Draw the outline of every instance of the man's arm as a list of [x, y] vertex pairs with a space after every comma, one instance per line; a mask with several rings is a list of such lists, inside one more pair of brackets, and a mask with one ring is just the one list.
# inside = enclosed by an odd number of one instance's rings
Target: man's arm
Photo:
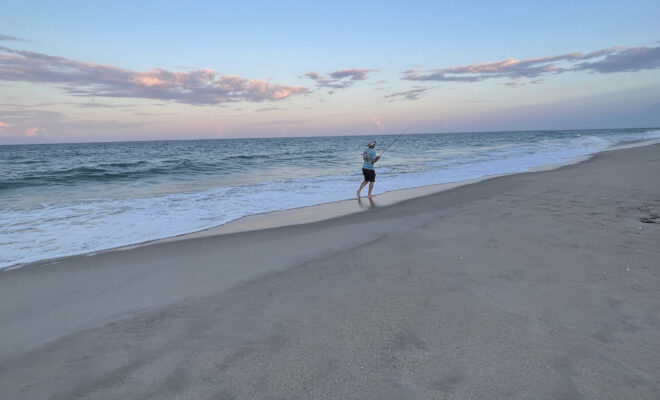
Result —
[[373, 163], [372, 164], [377, 162], [380, 158], [381, 157], [377, 156], [376, 157], [372, 159], [368, 152], [365, 151], [363, 154], [363, 158], [365, 162], [366, 161]]

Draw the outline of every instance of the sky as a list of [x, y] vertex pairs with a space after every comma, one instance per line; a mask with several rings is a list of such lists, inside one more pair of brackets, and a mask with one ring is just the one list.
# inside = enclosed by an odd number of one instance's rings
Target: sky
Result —
[[660, 127], [660, 1], [567, 1], [541, 2], [519, 1], [230, 1], [3, 1], [0, 29], [0, 144], [346, 135], [414, 133]]

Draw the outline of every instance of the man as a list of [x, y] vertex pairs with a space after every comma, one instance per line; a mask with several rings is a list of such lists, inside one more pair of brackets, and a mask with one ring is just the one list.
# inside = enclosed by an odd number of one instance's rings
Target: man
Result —
[[357, 197], [360, 198], [360, 194], [362, 189], [369, 183], [368, 193], [368, 197], [371, 198], [372, 196], [372, 190], [374, 185], [375, 179], [375, 170], [374, 165], [379, 159], [374, 149], [377, 142], [372, 140], [367, 144], [368, 148], [363, 152], [363, 158], [364, 162], [363, 164], [362, 171], [364, 176], [364, 180], [360, 186], [357, 192]]

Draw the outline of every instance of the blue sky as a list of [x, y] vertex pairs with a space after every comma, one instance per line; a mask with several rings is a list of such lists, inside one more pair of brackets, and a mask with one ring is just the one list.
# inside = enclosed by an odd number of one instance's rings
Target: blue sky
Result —
[[59, 1], [47, 3], [23, 0], [3, 2], [3, 23], [0, 29], [0, 143], [215, 138], [397, 133], [410, 124], [412, 132], [453, 132], [483, 130], [569, 129], [660, 126], [660, 2], [656, 1], [508, 2], [463, 1], [459, 2], [301, 2], [122, 2]]

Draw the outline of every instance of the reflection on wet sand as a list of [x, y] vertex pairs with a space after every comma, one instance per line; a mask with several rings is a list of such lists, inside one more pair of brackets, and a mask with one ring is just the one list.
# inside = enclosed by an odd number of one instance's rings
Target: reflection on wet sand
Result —
[[358, 204], [360, 208], [373, 208], [377, 207], [377, 205], [373, 198], [374, 197], [367, 197], [365, 198], [369, 201], [364, 203], [363, 198], [359, 197], [358, 199], [357, 197]]

